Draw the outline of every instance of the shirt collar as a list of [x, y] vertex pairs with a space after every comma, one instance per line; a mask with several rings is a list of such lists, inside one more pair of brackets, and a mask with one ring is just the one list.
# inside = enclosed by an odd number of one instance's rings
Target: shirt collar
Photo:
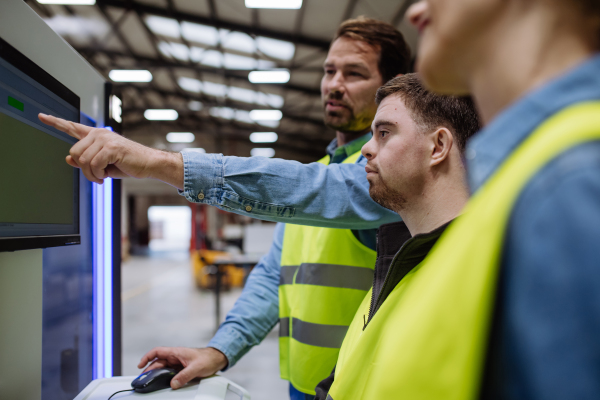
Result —
[[531, 92], [503, 111], [486, 127], [474, 136], [468, 143], [466, 153], [469, 183], [472, 192], [477, 191], [506, 159], [532, 132], [542, 122], [560, 110], [575, 103], [600, 99], [600, 54], [597, 54], [565, 74], [555, 79], [542, 87]]
[[334, 138], [327, 147], [326, 151], [330, 158], [330, 163], [340, 163], [353, 154], [357, 152], [370, 140], [372, 136], [372, 132], [370, 132], [342, 146], [338, 147], [338, 143], [337, 138]]

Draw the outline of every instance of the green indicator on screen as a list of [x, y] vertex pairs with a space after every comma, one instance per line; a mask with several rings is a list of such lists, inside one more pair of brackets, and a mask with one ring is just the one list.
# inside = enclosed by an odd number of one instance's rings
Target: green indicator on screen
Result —
[[22, 112], [24, 112], [24, 103], [21, 102], [9, 96], [8, 99], [8, 104], [13, 107], [21, 111]]

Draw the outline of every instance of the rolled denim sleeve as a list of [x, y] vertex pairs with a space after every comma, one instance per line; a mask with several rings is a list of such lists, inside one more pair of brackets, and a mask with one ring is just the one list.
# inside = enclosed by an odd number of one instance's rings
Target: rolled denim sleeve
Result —
[[182, 154], [184, 162], [184, 190], [180, 192], [188, 201], [216, 206], [224, 210], [264, 220], [305, 225], [361, 230], [378, 228], [381, 224], [399, 221], [400, 217], [395, 213], [382, 207], [373, 201], [369, 195], [369, 186], [364, 168], [367, 160], [362, 157], [356, 164], [335, 164], [325, 165], [318, 163], [303, 164], [295, 161], [257, 157], [248, 158], [224, 156], [220, 154], [205, 154], [190, 150], [183, 150]]
[[269, 252], [265, 255], [250, 273], [242, 293], [208, 345], [222, 352], [228, 359], [227, 369], [231, 367], [254, 346], [260, 343], [278, 322], [279, 316], [278, 285], [279, 287], [281, 253], [285, 224], [277, 224], [272, 245]]

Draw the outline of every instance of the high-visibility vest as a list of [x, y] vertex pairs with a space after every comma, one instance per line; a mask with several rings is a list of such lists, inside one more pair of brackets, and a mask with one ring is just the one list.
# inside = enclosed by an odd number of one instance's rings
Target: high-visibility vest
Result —
[[[329, 375], [335, 366], [342, 341], [358, 307], [372, 284], [376, 256], [376, 252], [362, 244], [349, 229], [333, 229], [286, 224], [282, 249], [279, 294], [280, 326], [280, 373], [282, 378], [290, 381], [295, 388], [304, 393], [315, 394], [315, 388], [318, 383]], [[346, 159], [343, 163], [354, 163], [361, 156], [359, 151]], [[318, 162], [329, 164], [328, 156]]]
[[427, 257], [397, 285], [363, 331], [363, 315], [368, 314], [368, 300], [363, 301], [352, 323], [340, 352], [334, 381], [328, 396], [334, 400], [359, 399], [470, 400], [478, 398], [496, 293], [497, 278], [506, 227], [514, 204], [528, 181], [550, 161], [563, 152], [580, 144], [600, 139], [600, 102], [589, 102], [571, 106], [545, 121], [509, 158], [469, 201], [462, 216], [458, 217], [442, 235]]

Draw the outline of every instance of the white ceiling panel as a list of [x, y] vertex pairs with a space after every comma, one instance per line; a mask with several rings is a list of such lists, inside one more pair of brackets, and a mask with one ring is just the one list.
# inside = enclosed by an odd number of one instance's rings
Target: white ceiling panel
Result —
[[112, 37], [102, 43], [103, 48], [104, 48], [111, 51], [123, 52], [123, 54], [126, 50], [122, 43], [116, 36], [112, 36]]
[[297, 10], [281, 10], [261, 9], [259, 12], [259, 22], [261, 27], [278, 30], [279, 31], [289, 33], [293, 33], [295, 28], [297, 18], [300, 12]]
[[110, 16], [113, 21], [117, 21], [124, 13], [129, 12], [125, 10], [120, 8], [110, 7], [106, 7], [107, 14]]
[[120, 30], [132, 49], [137, 54], [150, 57], [156, 57], [157, 53], [153, 44], [150, 40], [146, 31], [137, 15], [133, 13], [129, 13], [123, 22], [120, 26]]
[[217, 9], [217, 14], [218, 18], [229, 21], [251, 25], [252, 21], [251, 14], [251, 10], [245, 7], [242, 0], [215, 0], [215, 4]]
[[326, 40], [330, 40], [333, 36], [337, 28], [343, 17], [346, 6], [346, 0], [328, 0], [324, 1], [320, 0], [305, 0], [303, 7], [306, 7], [302, 27], [302, 33], [307, 36], [320, 38]]
[[399, 1], [379, 0], [359, 0], [355, 7], [352, 17], [355, 18], [362, 15], [373, 18], [388, 22], [390, 22], [395, 15], [404, 0]]
[[195, 15], [210, 16], [210, 11], [208, 3], [206, 0], [174, 0], [174, 4], [177, 11], [189, 13]]
[[161, 69], [153, 71], [153, 85], [165, 90], [173, 90], [173, 83], [169, 73], [166, 69]]

